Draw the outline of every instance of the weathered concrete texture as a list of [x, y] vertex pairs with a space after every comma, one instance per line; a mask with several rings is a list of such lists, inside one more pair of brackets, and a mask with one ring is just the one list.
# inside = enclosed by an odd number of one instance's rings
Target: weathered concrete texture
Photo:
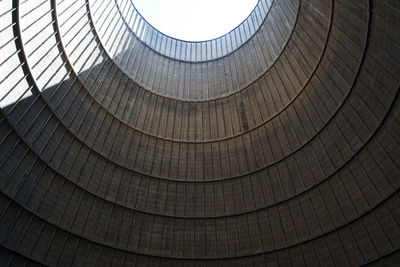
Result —
[[[208, 61], [184, 60], [185, 54], [167, 57], [155, 51], [164, 45], [184, 54], [191, 45], [182, 43], [179, 50], [159, 33], [153, 37], [161, 42], [142, 42], [129, 27], [129, 4], [123, 1], [11, 1], [0, 1], [0, 139], [0, 265], [11, 266], [35, 265], [66, 266], [264, 266], [395, 265], [399, 262], [400, 236], [400, 104], [399, 100], [400, 72], [400, 6], [397, 0], [328, 0], [270, 1], [270, 9], [261, 27], [251, 36], [239, 27], [236, 33], [239, 38], [250, 38], [232, 52]], [[216, 53], [231, 50], [232, 43], [225, 42]]]
[[[147, 45], [137, 38], [122, 17], [114, 20], [107, 24], [101, 23], [109, 12], [113, 14], [118, 7], [117, 3], [112, 4], [102, 1], [93, 1], [92, 10], [104, 10], [93, 15], [94, 25], [100, 39], [108, 53], [118, 67], [137, 83], [155, 94], [179, 100], [192, 101], [205, 101], [231, 95], [250, 85], [264, 73], [277, 59], [281, 54], [292, 34], [298, 18], [300, 0], [283, 0], [279, 1], [261, 0], [258, 4], [266, 2], [265, 7], [266, 16], [257, 19], [265, 21], [253, 36], [246, 34], [251, 26], [237, 28], [225, 40], [216, 39], [217, 43], [204, 42], [196, 43], [186, 42], [174, 43], [172, 38], [166, 39], [159, 33], [154, 33], [145, 39], [154, 40]], [[329, 9], [317, 7], [322, 12], [318, 17], [310, 13], [302, 24], [315, 23], [315, 29], [310, 29], [314, 35], [322, 34], [327, 22], [316, 23], [323, 20], [323, 16], [329, 16]], [[186, 54], [220, 55], [212, 59], [195, 63]], [[173, 53], [169, 58], [154, 52], [159, 47], [164, 47], [168, 45]], [[307, 14], [307, 7], [318, 5], [317, 1], [311, 1], [300, 11]], [[226, 55], [223, 51], [238, 46], [237, 43], [243, 43], [239, 49], [235, 49]], [[120, 39], [126, 46], [116, 42], [107, 42], [108, 39]], [[204, 44], [205, 49], [196, 49], [195, 45]], [[115, 27], [121, 27], [121, 31], [111, 31]], [[130, 16], [136, 15], [131, 9]], [[249, 18], [250, 22], [257, 18]]]

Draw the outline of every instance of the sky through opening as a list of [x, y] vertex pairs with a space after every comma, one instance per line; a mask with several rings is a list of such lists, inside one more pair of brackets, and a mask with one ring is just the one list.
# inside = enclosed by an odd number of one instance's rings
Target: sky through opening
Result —
[[202, 41], [217, 38], [229, 32], [245, 20], [255, 7], [259, 0], [131, 0], [142, 16], [156, 29], [165, 34], [178, 39], [189, 41]]

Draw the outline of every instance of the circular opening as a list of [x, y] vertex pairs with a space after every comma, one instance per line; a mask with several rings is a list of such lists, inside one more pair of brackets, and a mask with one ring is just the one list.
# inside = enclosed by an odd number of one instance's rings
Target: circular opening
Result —
[[213, 39], [224, 35], [232, 30], [248, 17], [257, 4], [258, 0], [200, 0], [131, 0], [144, 19], [159, 31], [171, 37], [187, 41], [203, 41]]

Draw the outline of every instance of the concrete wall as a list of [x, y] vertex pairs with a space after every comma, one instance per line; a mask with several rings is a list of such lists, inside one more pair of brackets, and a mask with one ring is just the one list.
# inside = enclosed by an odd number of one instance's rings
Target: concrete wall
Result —
[[[112, 0], [100, 9], [100, 1], [29, 1], [0, 1], [0, 188], [1, 265], [100, 266], [253, 266], [382, 265], [394, 265], [399, 262], [400, 236], [399, 190], [400, 182], [400, 110], [399, 101], [400, 71], [400, 6], [396, 0], [357, 1], [339, 0], [274, 0], [260, 29], [232, 53], [204, 62], [191, 62], [163, 55], [135, 36], [118, 12], [106, 14], [118, 6]], [[115, 35], [106, 33], [101, 27], [110, 27]]]

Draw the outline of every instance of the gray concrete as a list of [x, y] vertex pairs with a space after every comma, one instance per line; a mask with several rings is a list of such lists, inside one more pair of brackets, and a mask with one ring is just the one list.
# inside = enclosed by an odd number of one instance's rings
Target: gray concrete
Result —
[[[109, 5], [94, 0], [29, 2], [0, 1], [0, 63], [0, 222], [1, 240], [0, 265], [11, 266], [33, 265], [68, 266], [253, 266], [321, 266], [395, 265], [399, 262], [400, 236], [399, 190], [400, 184], [400, 109], [398, 96], [400, 83], [400, 6], [396, 0], [356, 1], [340, 0], [274, 1], [260, 29], [237, 49], [221, 57], [201, 62], [182, 61], [183, 54], [175, 58], [158, 53], [151, 44], [140, 41], [123, 21], [112, 0]], [[111, 19], [103, 24], [105, 16]]]

